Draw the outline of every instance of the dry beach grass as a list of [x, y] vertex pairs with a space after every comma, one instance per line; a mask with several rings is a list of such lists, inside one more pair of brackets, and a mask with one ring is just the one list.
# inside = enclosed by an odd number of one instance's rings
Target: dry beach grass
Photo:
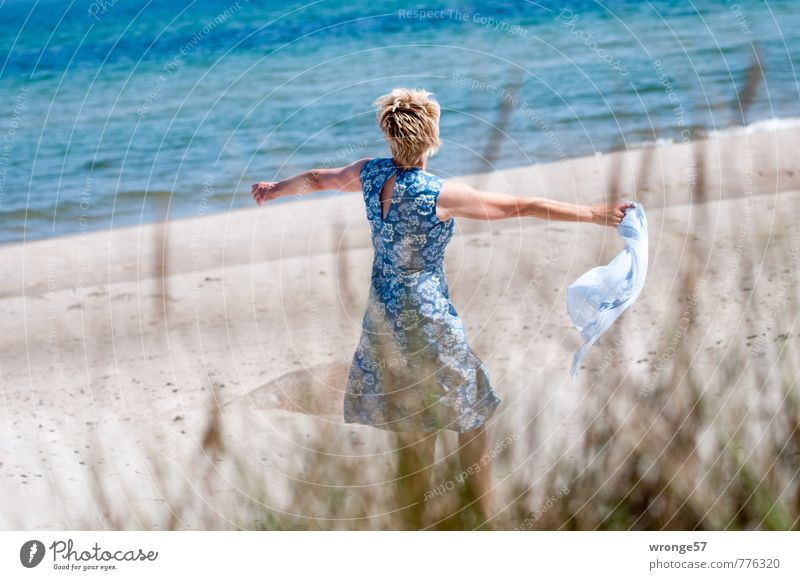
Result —
[[[358, 196], [337, 197], [67, 239], [0, 248], [6, 263], [24, 261], [24, 269], [7, 268], [0, 285], [4, 333], [0, 361], [3, 401], [0, 478], [5, 498], [0, 523], [5, 529], [408, 529], [415, 499], [404, 496], [396, 439], [389, 433], [341, 422], [342, 387], [365, 303], [371, 252]], [[784, 154], [800, 137], [793, 129], [633, 151], [479, 176], [483, 186], [592, 203], [628, 198], [640, 200], [648, 212], [652, 266], [641, 298], [588, 354], [576, 382], [569, 380], [569, 361], [579, 342], [565, 312], [565, 287], [586, 269], [609, 260], [621, 247], [613, 231], [595, 226], [547, 223], [461, 224], [446, 258], [452, 296], [503, 402], [490, 426], [496, 514], [482, 523], [464, 489], [454, 433], [440, 433], [425, 514], [425, 529], [800, 529], [800, 396], [798, 392], [798, 272], [800, 189], [795, 161]]]

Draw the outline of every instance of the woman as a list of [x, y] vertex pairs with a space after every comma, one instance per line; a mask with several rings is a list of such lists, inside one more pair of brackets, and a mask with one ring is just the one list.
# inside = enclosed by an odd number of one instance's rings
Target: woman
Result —
[[263, 182], [252, 185], [252, 196], [259, 205], [267, 200], [325, 190], [362, 191], [374, 249], [371, 286], [360, 339], [354, 355], [345, 392], [344, 422], [367, 424], [397, 432], [403, 441], [400, 464], [408, 474], [405, 491], [412, 496], [411, 519], [420, 523], [426, 492], [430, 489], [427, 472], [433, 462], [435, 434], [444, 428], [459, 433], [459, 458], [464, 470], [472, 466], [466, 486], [484, 520], [492, 514], [490, 503], [491, 474], [485, 459], [488, 453], [486, 423], [500, 403], [483, 364], [469, 346], [464, 326], [449, 298], [448, 287], [443, 267], [444, 253], [454, 229], [454, 218], [488, 220], [527, 217], [618, 226], [628, 204], [591, 207], [546, 199], [480, 191], [450, 178], [445, 180], [425, 170], [428, 158], [438, 150], [440, 107], [427, 91], [398, 88], [376, 100], [378, 123], [392, 153], [392, 158], [361, 159], [345, 167], [311, 170], [278, 182]]

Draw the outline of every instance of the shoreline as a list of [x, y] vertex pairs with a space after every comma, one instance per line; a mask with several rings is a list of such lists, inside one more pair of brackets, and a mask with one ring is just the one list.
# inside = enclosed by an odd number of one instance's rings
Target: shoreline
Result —
[[[82, 286], [154, 277], [148, 265], [159, 262], [169, 275], [191, 271], [199, 272], [221, 266], [279, 260], [288, 257], [368, 247], [371, 243], [361, 196], [353, 191], [298, 199], [196, 216], [0, 245], [0, 259], [8, 266], [0, 276], [0, 298], [73, 286], [76, 271], [83, 272]], [[705, 200], [693, 196], [691, 184], [698, 178], [693, 164], [695, 152], [702, 151], [705, 157], [704, 183], [711, 201], [753, 193], [772, 194], [800, 188], [800, 173], [793, 167], [790, 153], [800, 141], [800, 127], [788, 127], [772, 131], [742, 132], [707, 140], [655, 145], [632, 150], [457, 177], [475, 187], [525, 196], [537, 196], [590, 205], [633, 199], [642, 203], [646, 209], [678, 204], [701, 203]], [[458, 219], [456, 235], [492, 230], [519, 229], [517, 220], [489, 223]], [[547, 221], [532, 221], [543, 228]], [[347, 233], [335, 239], [338, 231]]]
[[[485, 175], [520, 171], [540, 167], [558, 167], [601, 157], [622, 156], [664, 147], [698, 147], [700, 143], [731, 139], [750, 138], [758, 139], [759, 135], [774, 133], [790, 130], [800, 130], [800, 117], [774, 117], [751, 122], [747, 125], [732, 125], [724, 128], [700, 131], [696, 137], [688, 140], [678, 141], [669, 138], [652, 141], [640, 141], [632, 142], [629, 148], [596, 152], [592, 155], [586, 155], [498, 169], [491, 171], [452, 175], [453, 179], [464, 180], [473, 184], [480, 181]], [[9, 246], [40, 243], [48, 240], [77, 239], [87, 235], [105, 233], [138, 228], [157, 227], [165, 221], [133, 219], [131, 224], [124, 220], [119, 226], [91, 228], [84, 232], [50, 235], [40, 235], [23, 239], [0, 241], [0, 250]], [[243, 212], [251, 209], [242, 205], [232, 208], [201, 212], [180, 212], [165, 222], [172, 223], [196, 219], [208, 216], [218, 216], [230, 213]], [[328, 198], [349, 194], [340, 192], [324, 191], [301, 201], [305, 202], [317, 202]], [[291, 200], [274, 202], [273, 206], [291, 203]], [[543, 192], [535, 195], [548, 195]], [[187, 204], [187, 208], [194, 207]]]

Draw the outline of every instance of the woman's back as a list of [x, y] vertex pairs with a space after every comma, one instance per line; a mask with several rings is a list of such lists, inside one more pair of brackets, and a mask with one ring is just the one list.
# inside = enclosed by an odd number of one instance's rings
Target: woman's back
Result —
[[[442, 221], [436, 216], [436, 204], [444, 180], [420, 168], [401, 169], [397, 167], [391, 158], [375, 158], [366, 162], [361, 171], [362, 189], [375, 252], [375, 268], [380, 275], [400, 275], [421, 271], [442, 271], [445, 247], [451, 238], [454, 227], [453, 219]], [[381, 192], [385, 185], [391, 186], [394, 181], [387, 211], [383, 211], [381, 204]]]

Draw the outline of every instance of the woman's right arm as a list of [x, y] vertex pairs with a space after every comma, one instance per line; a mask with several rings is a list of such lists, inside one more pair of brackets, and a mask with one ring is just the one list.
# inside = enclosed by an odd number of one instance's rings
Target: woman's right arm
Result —
[[444, 220], [455, 217], [484, 220], [495, 220], [519, 217], [533, 217], [550, 220], [592, 223], [617, 227], [624, 216], [624, 209], [633, 205], [626, 203], [609, 206], [591, 206], [568, 203], [541, 197], [518, 197], [512, 195], [478, 190], [468, 185], [451, 180], [446, 180], [437, 200], [437, 217]]
[[362, 186], [360, 176], [361, 169], [369, 159], [363, 158], [346, 166], [333, 168], [317, 168], [306, 171], [277, 182], [259, 182], [251, 186], [252, 198], [260, 205], [264, 202], [287, 196], [298, 196], [326, 190], [345, 191], [360, 191]]

